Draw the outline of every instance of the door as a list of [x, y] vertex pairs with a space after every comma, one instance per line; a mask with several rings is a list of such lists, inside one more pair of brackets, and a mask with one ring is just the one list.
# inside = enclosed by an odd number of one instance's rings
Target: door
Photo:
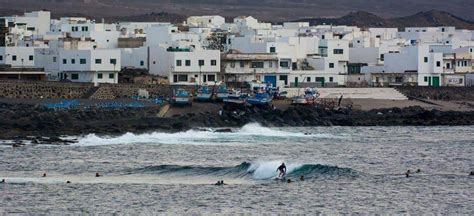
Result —
[[432, 77], [433, 81], [432, 82], [432, 86], [437, 87], [441, 86], [440, 85], [440, 78], [438, 77]]
[[325, 83], [325, 77], [316, 77], [316, 82], [322, 83], [321, 84], [321, 86], [324, 87]]
[[266, 76], [265, 75], [264, 80], [266, 84], [271, 83], [275, 88], [276, 86], [276, 80], [277, 82], [276, 76]]

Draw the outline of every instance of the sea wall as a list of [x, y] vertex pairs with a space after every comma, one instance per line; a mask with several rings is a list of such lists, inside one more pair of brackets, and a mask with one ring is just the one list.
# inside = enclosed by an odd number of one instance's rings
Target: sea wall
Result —
[[159, 97], [157, 96], [169, 97], [172, 91], [168, 85], [164, 85], [152, 84], [148, 85], [144, 84], [102, 84], [96, 87], [91, 83], [72, 83], [58, 82], [36, 81], [22, 81], [0, 80], [0, 98], [65, 98], [69, 99], [74, 98], [110, 99], [123, 98], [130, 98], [138, 95], [138, 89], [146, 89], [149, 93], [150, 97]]
[[397, 87], [397, 90], [408, 97], [423, 99], [439, 100], [450, 101], [474, 101], [474, 87], [430, 87], [412, 86], [414, 87], [407, 86], [402, 87]]

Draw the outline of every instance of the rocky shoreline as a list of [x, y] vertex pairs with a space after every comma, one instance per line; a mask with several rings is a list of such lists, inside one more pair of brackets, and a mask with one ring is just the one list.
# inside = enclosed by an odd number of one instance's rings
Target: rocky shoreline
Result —
[[23, 141], [27, 140], [34, 144], [68, 144], [72, 143], [59, 137], [64, 136], [79, 136], [93, 133], [103, 135], [120, 135], [127, 132], [138, 133], [143, 133], [151, 131], [178, 132], [202, 127], [221, 128], [241, 127], [246, 124], [256, 122], [268, 127], [326, 126], [424, 126], [447, 125], [474, 125], [474, 111], [465, 112], [429, 110], [418, 107], [379, 109], [368, 111], [359, 111], [344, 107], [332, 109], [320, 107], [302, 106], [283, 109], [268, 110], [255, 108], [249, 108], [233, 111], [223, 111], [222, 115], [213, 112], [189, 113], [167, 118], [158, 118], [159, 109], [153, 108], [109, 110], [98, 109], [80, 110], [63, 110], [53, 111], [39, 106], [24, 104], [14, 104], [0, 103], [0, 140], [12, 140], [13, 145], [22, 145]]

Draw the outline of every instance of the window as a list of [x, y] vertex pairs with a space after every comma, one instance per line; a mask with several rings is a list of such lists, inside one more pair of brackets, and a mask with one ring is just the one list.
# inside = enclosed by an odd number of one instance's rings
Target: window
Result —
[[12, 61], [17, 61], [17, 56], [15, 55], [12, 56]]
[[86, 64], [87, 60], [86, 62], [86, 59], [80, 59], [80, 64]]
[[98, 79], [102, 79], [103, 78], [103, 74], [102, 73], [98, 73], [97, 76]]
[[74, 80], [78, 80], [79, 78], [79, 74], [71, 74], [71, 79]]
[[34, 60], [34, 56], [32, 55], [29, 56], [29, 61], [33, 61]]
[[215, 76], [216, 75], [208, 75], [208, 79], [207, 77], [208, 81], [209, 82], [215, 82], [216, 81]]
[[235, 68], [235, 62], [231, 62], [230, 66], [232, 67], [230, 68]]
[[325, 35], [322, 35], [321, 38], [322, 39], [324, 40], [325, 39]]
[[176, 60], [176, 66], [182, 66], [182, 60]]
[[289, 68], [289, 62], [287, 61], [281, 61], [280, 63], [280, 67], [285, 68]]
[[428, 57], [424, 57], [424, 62], [427, 63], [428, 61]]
[[252, 62], [252, 68], [264, 68], [264, 62]]
[[424, 78], [424, 82], [428, 82], [428, 77], [426, 75]]
[[198, 63], [199, 66], [204, 66], [205, 65], [204, 61], [205, 62], [204, 60], [199, 60]]
[[187, 82], [188, 80], [188, 75], [178, 75], [178, 82]]
[[71, 64], [75, 64], [75, 59], [71, 59]]
[[4, 56], [0, 55], [0, 61], [3, 61], [3, 57]]
[[115, 59], [110, 59], [110, 64], [115, 64], [113, 65], [117, 64], [117, 60]]
[[63, 59], [63, 64], [67, 64], [67, 59]]
[[245, 67], [245, 62], [241, 61], [240, 62], [240, 67], [243, 68]]
[[311, 82], [311, 77], [307, 77], [307, 82]]
[[329, 82], [333, 82], [333, 80], [334, 82], [333, 77], [329, 77]]
[[276, 52], [276, 48], [274, 47], [270, 47], [270, 53], [275, 53]]
[[269, 68], [272, 68], [273, 66], [273, 62], [269, 62]]
[[84, 32], [87, 32], [88, 30], [88, 26], [84, 26], [80, 29]]
[[185, 66], [191, 66], [191, 61], [189, 60], [185, 60]]
[[102, 59], [95, 59], [95, 64], [102, 64]]
[[333, 52], [335, 54], [343, 54], [343, 49], [334, 49]]
[[334, 68], [334, 63], [329, 63], [329, 68]]
[[56, 62], [57, 61], [57, 57], [53, 57], [53, 62]]
[[211, 66], [216, 66], [217, 65], [217, 61], [215, 60], [211, 60]]
[[380, 54], [380, 60], [383, 61], [384, 61], [384, 54]]
[[173, 81], [174, 83], [178, 82], [178, 78], [177, 75], [173, 75]]
[[144, 61], [140, 61], [140, 66], [144, 66]]
[[440, 67], [441, 66], [441, 62], [439, 61], [437, 61], [436, 64], [437, 67]]

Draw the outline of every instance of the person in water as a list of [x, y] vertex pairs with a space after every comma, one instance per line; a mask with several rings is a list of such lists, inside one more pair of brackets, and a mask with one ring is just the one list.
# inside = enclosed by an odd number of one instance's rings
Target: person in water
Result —
[[280, 172], [278, 176], [279, 177], [283, 178], [286, 174], [286, 170], [287, 171], [285, 163], [282, 163], [277, 169], [277, 173], [278, 171]]

